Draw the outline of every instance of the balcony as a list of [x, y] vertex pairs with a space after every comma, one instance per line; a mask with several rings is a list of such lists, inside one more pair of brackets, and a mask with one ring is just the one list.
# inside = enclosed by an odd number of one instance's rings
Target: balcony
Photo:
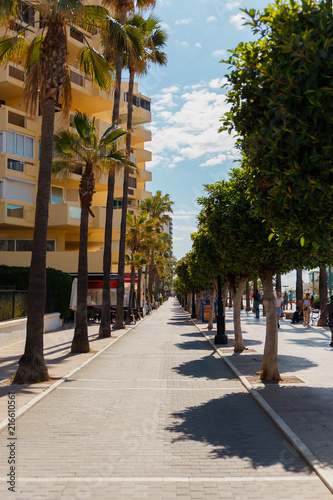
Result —
[[0, 90], [1, 98], [6, 101], [12, 99], [21, 98], [23, 94], [23, 90], [25, 78], [25, 72], [23, 67], [17, 66], [11, 63], [5, 66], [0, 67]]
[[113, 106], [112, 94], [111, 94], [100, 89], [93, 85], [91, 80], [78, 68], [72, 65], [70, 68], [70, 76], [72, 91], [72, 109], [79, 109], [89, 114], [110, 111], [112, 110]]
[[144, 169], [138, 169], [137, 171], [138, 177], [138, 181], [141, 181], [148, 182], [152, 180], [152, 172]]
[[131, 135], [132, 144], [133, 146], [140, 143], [148, 142], [152, 140], [152, 136], [151, 131], [146, 129], [142, 127], [138, 127], [133, 130], [133, 131]]
[[[80, 206], [67, 203], [63, 203], [59, 204], [51, 204], [49, 207], [49, 219], [48, 226], [53, 229], [66, 227], [71, 228], [80, 226], [81, 209]], [[97, 205], [92, 205], [91, 210], [95, 217], [89, 217], [89, 228], [93, 229], [104, 230], [105, 226], [105, 219], [106, 207]], [[113, 223], [114, 230], [120, 230], [121, 210], [114, 210]]]
[[7, 131], [10, 127], [10, 130], [24, 134], [36, 135], [38, 130], [38, 126], [37, 121], [26, 116], [26, 113], [18, 109], [4, 105], [0, 105], [0, 115], [1, 131]]
[[0, 199], [0, 226], [12, 227], [16, 227], [32, 228], [34, 225], [34, 221], [35, 211], [33, 206], [22, 203], [13, 202], [5, 199]]

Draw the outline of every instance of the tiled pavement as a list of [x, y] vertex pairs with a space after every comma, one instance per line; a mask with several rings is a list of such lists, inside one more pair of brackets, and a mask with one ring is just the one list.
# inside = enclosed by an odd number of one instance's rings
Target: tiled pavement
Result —
[[[298, 454], [181, 310], [173, 298], [121, 338], [22, 416], [17, 422], [15, 442], [9, 439], [7, 428], [0, 435], [0, 492], [3, 498], [28, 499], [70, 499], [77, 498], [119, 500], [136, 499], [162, 500], [167, 499], [271, 499], [329, 499], [332, 494]], [[6, 476], [9, 472], [8, 458], [10, 451], [9, 442], [15, 447], [17, 462], [14, 493], [7, 491]]]

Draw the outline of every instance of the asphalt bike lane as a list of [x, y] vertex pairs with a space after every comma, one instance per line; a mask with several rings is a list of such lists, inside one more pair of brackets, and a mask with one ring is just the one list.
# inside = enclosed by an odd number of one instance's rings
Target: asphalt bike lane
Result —
[[[131, 499], [250, 499], [324, 499], [332, 498], [331, 493], [284, 437], [183, 312], [175, 299], [169, 299], [166, 303], [37, 404], [15, 422], [14, 436], [10, 435], [10, 426], [0, 434], [0, 493], [3, 498], [90, 499], [126, 500]], [[15, 399], [8, 395], [9, 407]]]

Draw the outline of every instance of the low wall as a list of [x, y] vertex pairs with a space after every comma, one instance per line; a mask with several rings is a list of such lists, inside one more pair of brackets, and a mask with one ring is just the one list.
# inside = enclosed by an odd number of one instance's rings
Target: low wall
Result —
[[[0, 348], [23, 340], [26, 338], [26, 330], [27, 318], [22, 318], [18, 319], [6, 321], [0, 323]], [[44, 333], [62, 327], [62, 321], [60, 318], [60, 313], [52, 313], [44, 316]]]

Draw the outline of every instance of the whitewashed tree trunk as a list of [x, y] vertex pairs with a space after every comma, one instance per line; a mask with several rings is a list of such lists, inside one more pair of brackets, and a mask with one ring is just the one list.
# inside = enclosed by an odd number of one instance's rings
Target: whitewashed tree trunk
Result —
[[244, 286], [247, 281], [248, 277], [242, 277], [239, 282], [238, 288], [236, 289], [232, 286], [230, 287], [231, 295], [233, 302], [233, 311], [234, 333], [235, 337], [234, 346], [234, 352], [237, 353], [242, 352], [245, 348], [245, 347], [242, 335], [241, 326], [241, 303], [243, 295]]
[[276, 300], [273, 288], [273, 273], [267, 270], [260, 275], [262, 281], [264, 292], [264, 306], [266, 310], [266, 335], [264, 352], [261, 369], [261, 380], [281, 380], [278, 367], [278, 332], [276, 308]]

